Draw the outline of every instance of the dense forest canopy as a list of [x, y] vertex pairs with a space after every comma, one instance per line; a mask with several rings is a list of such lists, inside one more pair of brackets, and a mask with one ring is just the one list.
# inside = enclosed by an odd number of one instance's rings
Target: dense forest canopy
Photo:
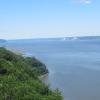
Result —
[[0, 47], [0, 100], [62, 100], [62, 97], [59, 91], [57, 90], [53, 90], [55, 91], [50, 90], [48, 86], [47, 86], [38, 79], [38, 76], [43, 75], [49, 72], [48, 71], [46, 68], [45, 64], [42, 63], [33, 57], [24, 57], [20, 55], [14, 53], [4, 48]]

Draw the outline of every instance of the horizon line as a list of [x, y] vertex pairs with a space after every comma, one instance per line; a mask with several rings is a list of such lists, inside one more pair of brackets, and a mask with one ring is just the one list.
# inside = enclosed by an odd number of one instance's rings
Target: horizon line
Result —
[[8, 39], [0, 38], [0, 39], [7, 40], [23, 40], [36, 39], [52, 39], [50, 38], [54, 39], [59, 38], [64, 38], [77, 37], [100, 37], [100, 35], [84, 35], [80, 36], [64, 36], [52, 37], [37, 37], [33, 38], [35, 37], [31, 38], [16, 38]]

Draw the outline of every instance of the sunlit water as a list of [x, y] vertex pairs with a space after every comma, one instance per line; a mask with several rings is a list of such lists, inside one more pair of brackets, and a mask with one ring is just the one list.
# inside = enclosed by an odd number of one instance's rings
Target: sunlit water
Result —
[[37, 39], [39, 40], [24, 40], [8, 41], [7, 48], [18, 50], [29, 56], [34, 56], [41, 60], [41, 61], [45, 63], [50, 72], [47, 80], [45, 81], [49, 81], [51, 88], [58, 88], [62, 91], [64, 98], [64, 100], [100, 100], [100, 40], [71, 40], [73, 41], [67, 40], [66, 41], [60, 40], [41, 40]]

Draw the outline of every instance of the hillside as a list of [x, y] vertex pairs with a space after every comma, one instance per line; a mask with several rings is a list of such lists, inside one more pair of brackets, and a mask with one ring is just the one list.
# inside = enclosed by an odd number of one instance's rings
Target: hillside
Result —
[[32, 57], [24, 57], [20, 55], [15, 54], [10, 51], [5, 49], [6, 48], [0, 48], [0, 100], [62, 100], [62, 97], [59, 91], [57, 90], [54, 91], [50, 90], [48, 86], [47, 86], [38, 79], [38, 76], [48, 73], [48, 70], [47, 70], [45, 65], [36, 59]]

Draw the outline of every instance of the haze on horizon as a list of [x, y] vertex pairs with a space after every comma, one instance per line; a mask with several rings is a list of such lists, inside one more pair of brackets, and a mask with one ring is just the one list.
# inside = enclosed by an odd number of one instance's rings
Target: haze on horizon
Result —
[[100, 1], [98, 0], [0, 0], [0, 38], [7, 39], [12, 39], [31, 38], [42, 38], [55, 37], [74, 36], [100, 36], [100, 5], [99, 7]]

